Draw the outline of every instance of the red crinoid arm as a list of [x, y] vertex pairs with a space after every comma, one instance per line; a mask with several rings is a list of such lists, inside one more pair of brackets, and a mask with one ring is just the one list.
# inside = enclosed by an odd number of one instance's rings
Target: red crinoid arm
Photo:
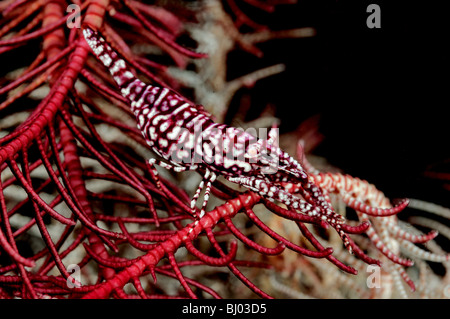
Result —
[[170, 264], [175, 274], [180, 282], [182, 286], [188, 294], [191, 299], [197, 299], [197, 297], [190, 287], [189, 286], [186, 280], [177, 264], [175, 257], [174, 257], [173, 253], [168, 253], [167, 256]]
[[[20, 35], [26, 34], [31, 30], [33, 29], [42, 22], [43, 18], [43, 14], [40, 12], [37, 16], [32, 19], [30, 23], [29, 23], [16, 34], [18, 36], [22, 36]], [[21, 46], [21, 44], [18, 44], [14, 45], [9, 45], [0, 47], [0, 54], [10, 51], [16, 48]]]
[[[82, 77], [86, 80], [87, 84], [90, 84], [93, 89], [106, 98], [105, 94], [106, 95], [120, 101], [125, 104], [128, 104], [128, 99], [127, 99], [120, 94], [115, 91], [116, 90], [111, 89], [99, 81], [86, 69], [82, 69], [81, 72]], [[127, 109], [129, 110], [128, 106]]]
[[[35, 218], [32, 218], [28, 223], [16, 230], [12, 235], [16, 238], [30, 229], [32, 226], [36, 224], [36, 222]], [[24, 206], [30, 202], [30, 199], [31, 198], [27, 197], [19, 203], [13, 208], [12, 208], [8, 214], [8, 216], [12, 216], [23, 208]], [[62, 196], [58, 195], [48, 204], [52, 209], [62, 201]], [[39, 186], [36, 190], [37, 193], [41, 192], [46, 187], [53, 181], [49, 178]], [[42, 215], [46, 214], [46, 212], [42, 210], [40, 213]]]
[[252, 209], [246, 209], [246, 214], [255, 224], [259, 228], [269, 236], [275, 240], [285, 245], [289, 249], [306, 256], [316, 258], [322, 258], [330, 256], [334, 250], [331, 248], [327, 248], [321, 247], [323, 248], [316, 252], [297, 245], [288, 240], [274, 231], [262, 222], [254, 213]]
[[269, 13], [273, 12], [275, 9], [275, 5], [273, 4], [260, 1], [256, 0], [245, 0], [243, 1], [255, 7], [265, 11]]
[[20, 182], [24, 188], [27, 192], [31, 200], [35, 203], [42, 209], [55, 219], [60, 222], [67, 225], [75, 225], [75, 222], [71, 219], [65, 217], [61, 215], [57, 212], [49, 205], [42, 199], [39, 196], [32, 187], [29, 181], [24, 177], [17, 164], [15, 160], [10, 159], [10, 166], [11, 170], [15, 176]]
[[43, 64], [24, 75], [18, 78], [18, 79], [11, 83], [1, 88], [0, 89], [0, 95], [1, 95], [13, 89], [21, 84], [26, 81], [35, 76], [52, 65], [59, 61], [66, 56], [75, 48], [76, 44], [73, 44], [68, 47], [59, 53], [58, 55], [44, 63]]
[[3, 189], [1, 179], [0, 181], [0, 202], [1, 216], [0, 221], [2, 221], [6, 231], [7, 239], [3, 233], [0, 228], [0, 245], [16, 263], [19, 269], [21, 276], [23, 279], [23, 287], [25, 288], [23, 297], [26, 298], [25, 292], [29, 293], [32, 298], [36, 298], [36, 293], [33, 287], [29, 278], [28, 273], [24, 267], [24, 265], [30, 267], [34, 266], [34, 262], [30, 260], [24, 258], [19, 254], [9, 221], [8, 216], [5, 198], [4, 197]]
[[[233, 274], [251, 290], [256, 294], [263, 298], [268, 299], [272, 299], [272, 297], [259, 288], [252, 282], [238, 269], [234, 263], [229, 263], [228, 267]], [[211, 228], [207, 228], [206, 231], [208, 238], [215, 248], [219, 253], [221, 256], [225, 256], [225, 254], [214, 236], [211, 230]]]
[[[59, 255], [61, 259], [63, 259], [70, 253], [78, 247], [85, 238], [86, 237], [84, 232], [81, 232], [75, 239], [65, 250], [60, 252]], [[54, 266], [54, 261], [51, 260], [50, 256], [48, 256], [46, 261], [43, 263], [38, 273], [41, 274], [47, 274]], [[54, 245], [57, 247], [58, 251], [64, 243], [64, 242], [71, 234], [72, 229], [70, 227], [66, 227], [58, 242]]]
[[250, 239], [246, 236], [235, 226], [230, 218], [225, 218], [225, 222], [229, 230], [240, 240], [245, 244], [256, 251], [266, 255], [277, 255], [283, 252], [286, 247], [283, 243], [279, 243], [276, 247], [272, 248], [268, 248], [258, 244]]
[[143, 3], [138, 2], [133, 0], [133, 3], [136, 7], [138, 9], [151, 18], [155, 20], [165, 28], [169, 30], [172, 34], [176, 34], [182, 32], [182, 23], [181, 19], [174, 14], [167, 10], [161, 7], [154, 5], [150, 5]]
[[359, 201], [349, 194], [344, 193], [342, 196], [343, 201], [351, 208], [364, 213], [371, 216], [380, 217], [385, 217], [395, 215], [402, 211], [409, 203], [409, 199], [403, 199], [395, 206], [391, 208], [387, 208], [381, 209], [383, 208], [372, 207]]
[[290, 220], [298, 221], [308, 223], [314, 223], [319, 225], [323, 228], [328, 228], [328, 226], [325, 221], [320, 220], [317, 218], [303, 214], [300, 214], [294, 211], [289, 210], [285, 209], [270, 201], [265, 199], [261, 199], [266, 207], [271, 211], [277, 215]]
[[190, 241], [186, 241], [185, 244], [186, 249], [193, 255], [205, 264], [213, 266], [225, 266], [235, 259], [237, 250], [237, 241], [233, 240], [230, 245], [230, 250], [228, 254], [223, 257], [219, 258], [211, 257], [206, 255], [198, 250]]
[[[219, 220], [228, 216], [232, 217], [238, 213], [244, 206], [252, 206], [261, 198], [250, 192], [229, 201], [223, 205], [217, 207], [213, 210], [207, 213], [196, 223], [194, 227], [190, 225], [178, 231], [167, 239], [161, 242], [153, 249], [143, 256], [136, 260], [136, 262], [129, 266], [94, 290], [83, 297], [88, 299], [107, 298], [113, 290], [122, 288], [130, 279], [141, 275], [146, 268], [154, 269], [161, 259], [168, 254], [172, 254], [186, 241], [191, 241], [198, 236], [200, 232], [216, 225]], [[227, 255], [222, 252], [221, 256], [223, 257]]]
[[[114, 37], [108, 35], [112, 33], [112, 28], [105, 28], [105, 34], [104, 33], [105, 38], [115, 51], [128, 63], [134, 68], [140, 72], [153, 82], [162, 87], [168, 87], [168, 85], [162, 80], [151, 72], [145, 67], [141, 63], [137, 62], [138, 58], [132, 55], [126, 53], [132, 50], [128, 47], [121, 48], [123, 47], [119, 44], [116, 44], [117, 41], [121, 41], [125, 45], [126, 45], [122, 39], [114, 40], [120, 36], [117, 35]], [[165, 43], [156, 39], [160, 47], [165, 48], [169, 55], [171, 56], [178, 66], [182, 67], [186, 65], [186, 60], [184, 56], [181, 56], [178, 52], [174, 50]], [[148, 32], [146, 30], [142, 30], [142, 27], [139, 21], [125, 15], [117, 13], [113, 16], [116, 18], [123, 17], [122, 21], [133, 26], [142, 32], [142, 34], [148, 41], [153, 42], [153, 38], [148, 36]], [[145, 65], [152, 64], [151, 62], [147, 62]], [[141, 58], [145, 60], [147, 59]]]
[[68, 192], [60, 182], [56, 174], [53, 170], [50, 162], [45, 155], [45, 151], [42, 143], [38, 138], [37, 142], [40, 153], [45, 167], [50, 177], [51, 177], [59, 192], [68, 206], [86, 227], [105, 236], [116, 238], [122, 238], [121, 234], [116, 233], [104, 230], [96, 226], [86, 215], [72, 199], [72, 198]]
[[353, 240], [349, 237], [350, 244], [352, 248], [354, 255], [360, 259], [364, 262], [370, 265], [375, 264], [381, 267], [381, 261], [380, 261], [376, 259], [372, 258], [366, 254], [364, 252]]
[[371, 191], [376, 189], [372, 187], [367, 181], [364, 181], [346, 174], [334, 173], [319, 173], [310, 175], [316, 185], [331, 192], [342, 191], [346, 193], [352, 193], [358, 191], [360, 191], [362, 187], [364, 192], [363, 194], [357, 193], [361, 196], [365, 195], [369, 195], [374, 196], [374, 194], [367, 194]]
[[207, 57], [207, 55], [203, 53], [197, 53], [187, 49], [174, 42], [171, 37], [167, 36], [166, 32], [154, 26], [141, 14], [137, 8], [135, 8], [134, 4], [127, 0], [122, 0], [126, 7], [133, 12], [133, 13], [145, 27], [157, 37], [161, 40], [169, 45], [176, 50], [185, 55], [189, 57], [196, 58], [200, 58]]
[[102, 140], [100, 136], [97, 132], [94, 126], [89, 120], [87, 115], [82, 106], [80, 101], [76, 95], [74, 95], [74, 104], [76, 109], [81, 115], [81, 116], [92, 135], [98, 142], [102, 146], [104, 150], [109, 156], [120, 168], [122, 170], [136, 183], [140, 184], [143, 186], [140, 182], [135, 172], [131, 171], [118, 157], [118, 156], [112, 152], [108, 145]]
[[3, 11], [2, 14], [5, 18], [7, 16], [18, 7], [28, 1], [26, 0], [15, 0], [17, 1], [12, 1], [12, 3], [8, 5], [7, 6]]
[[152, 249], [154, 249], [156, 244], [145, 244], [141, 243], [134, 239], [132, 235], [129, 233], [124, 224], [121, 218], [117, 219], [118, 224], [122, 232], [126, 237], [127, 242], [132, 246], [140, 250], [144, 251], [148, 251]]
[[[94, 126], [90, 122], [78, 99], [74, 96], [75, 100], [75, 104], [86, 124], [93, 136], [100, 144], [106, 152], [114, 161], [125, 174], [126, 172], [127, 179], [132, 181], [134, 186], [136, 185], [143, 195], [148, 201], [149, 206], [152, 213], [155, 219], [156, 226], [159, 226], [158, 216], [154, 207], [153, 199], [144, 186], [136, 176], [134, 171], [131, 171], [110, 149], [106, 143], [101, 139]], [[112, 166], [108, 164], [109, 168]], [[124, 176], [122, 172], [121, 176]], [[93, 148], [90, 149], [93, 150]]]
[[[67, 169], [67, 178], [63, 178], [64, 181], [68, 190], [81, 210], [85, 212], [87, 220], [94, 220], [94, 215], [87, 197], [87, 192], [82, 172], [83, 172], [77, 150], [76, 142], [71, 132], [63, 122], [59, 120], [59, 129], [61, 137], [61, 143], [63, 147], [64, 163]], [[113, 244], [107, 237], [95, 232], [96, 225], [91, 233], [88, 227], [85, 231], [89, 234], [89, 241], [100, 252], [105, 255], [106, 251], [103, 242], [113, 250], [117, 250]], [[53, 150], [55, 148], [54, 141], [54, 129], [51, 124], [49, 127], [50, 138]], [[57, 166], [62, 167], [61, 163], [57, 160]], [[55, 158], [58, 158], [58, 157], [55, 151]], [[60, 174], [65, 176], [65, 173]]]
[[[42, 49], [48, 59], [52, 58], [63, 50], [66, 45], [66, 40], [65, 33], [63, 28], [57, 28], [45, 35], [42, 44]], [[42, 28], [44, 29], [62, 20], [64, 17], [65, 10], [66, 8], [62, 2], [54, 1], [56, 2], [50, 1], [52, 2], [47, 2], [43, 8], [43, 17]], [[68, 19], [66, 19], [67, 24]]]
[[[62, 121], [59, 124], [61, 140], [63, 146], [64, 158], [68, 173], [69, 180], [75, 195], [74, 197], [78, 199], [81, 206], [90, 217], [94, 215], [90, 204], [87, 197], [87, 192], [82, 172], [83, 171], [77, 151], [76, 141], [72, 133]], [[91, 3], [87, 10], [84, 22], [98, 29], [101, 25], [106, 8], [109, 4], [108, 0], [96, 0]], [[89, 242], [93, 252], [104, 259], [108, 254], [103, 242], [107, 242], [103, 236], [99, 236], [96, 232], [87, 231]], [[115, 270], [108, 267], [99, 267], [99, 276], [108, 279], [115, 275]], [[77, 71], [81, 70], [89, 51], [88, 45], [83, 38], [80, 39], [83, 55], [83, 62]]]
[[233, 12], [236, 16], [236, 20], [237, 20], [235, 23], [237, 28], [240, 28], [241, 25], [245, 24], [252, 28], [256, 30], [262, 30], [267, 28], [267, 26], [257, 23], [248, 17], [238, 6], [234, 0], [227, 0], [227, 2]]
[[118, 169], [107, 159], [85, 138], [80, 130], [76, 126], [73, 122], [69, 113], [65, 110], [61, 110], [62, 115], [64, 121], [68, 127], [77, 138], [84, 147], [97, 158], [100, 163], [106, 168], [123, 179], [142, 194], [147, 200], [150, 209], [154, 217], [157, 218], [157, 214], [154, 208], [153, 200], [151, 196], [145, 188], [140, 182], [135, 180], [127, 174], [125, 174]]
[[[21, 126], [11, 134], [2, 139], [2, 145], [0, 149], [0, 164], [3, 170], [9, 165], [17, 181], [29, 196], [28, 200], [21, 203], [31, 203], [36, 213], [34, 218], [24, 227], [19, 228], [13, 235], [17, 236], [25, 231], [37, 221], [46, 245], [45, 249], [31, 257], [32, 261], [47, 258], [42, 265], [39, 273], [47, 271], [54, 266], [49, 260], [50, 255], [54, 259], [57, 266], [64, 277], [69, 277], [61, 260], [66, 253], [70, 252], [70, 248], [62, 253], [58, 250], [68, 237], [69, 230], [75, 222], [58, 214], [54, 208], [62, 199], [66, 199], [67, 191], [59, 194], [48, 204], [40, 198], [40, 190], [44, 189], [46, 182], [36, 188], [32, 185], [30, 173], [34, 167], [46, 167], [50, 176], [48, 180], [52, 185], [65, 175], [54, 172], [51, 162], [39, 160], [30, 164], [26, 152], [36, 140], [39, 144], [40, 154], [45, 160], [50, 160], [51, 154], [46, 150], [48, 141], [41, 142], [40, 138], [44, 132], [46, 126], [51, 125], [59, 108], [62, 107], [68, 92], [73, 86], [80, 70], [84, 64], [88, 51], [84, 39], [79, 43], [70, 46], [64, 51], [64, 31], [56, 25], [48, 24], [50, 20], [48, 12], [40, 15], [17, 33], [21, 40], [29, 39], [39, 34], [44, 35], [42, 58], [38, 57], [33, 64], [6, 89], [9, 90], [49, 67], [39, 81], [61, 64], [65, 55], [73, 51], [60, 77], [57, 77], [59, 72], [53, 72], [50, 83], [51, 91]], [[64, 229], [60, 238], [56, 243], [52, 242], [43, 219], [45, 213], [51, 214], [62, 223], [71, 224]], [[96, 1], [85, 2], [84, 6], [91, 5], [84, 18], [92, 24], [101, 26], [101, 11], [108, 4], [101, 0]], [[27, 287], [27, 273], [23, 272], [22, 267], [12, 258], [13, 264], [11, 270], [18, 269], [24, 282], [23, 297], [40, 297]], [[38, 292], [64, 291], [60, 288], [49, 288], [38, 279], [32, 286]], [[43, 21], [43, 26], [39, 33], [25, 33]], [[18, 154], [23, 149], [23, 163], [21, 171], [18, 164]], [[16, 45], [0, 48], [2, 52], [17, 46]], [[62, 30], [63, 39], [55, 35]], [[34, 266], [24, 259], [23, 264], [29, 266]], [[45, 57], [48, 61], [37, 67]], [[8, 243], [1, 244], [7, 252]], [[53, 12], [53, 17], [58, 17], [58, 12]], [[17, 212], [17, 205], [10, 213]], [[65, 22], [65, 18], [61, 15], [60, 21]], [[32, 89], [29, 88], [21, 92], [27, 92]], [[69, 204], [70, 209], [76, 207], [75, 202], [71, 208]], [[62, 132], [61, 140], [65, 139]], [[0, 189], [3, 198], [3, 189]], [[2, 271], [8, 267], [2, 267]], [[8, 221], [9, 216], [4, 218]], [[4, 229], [8, 231], [6, 225]]]
[[[3, 26], [0, 30], [0, 37], [4, 36], [6, 34], [19, 24], [24, 20], [29, 17], [37, 10], [43, 5], [44, 1], [42, 0], [37, 0], [39, 1], [35, 1], [27, 6], [25, 10], [18, 16], [16, 17], [7, 24]], [[5, 15], [5, 11], [7, 12], [5, 9], [2, 13], [4, 17]]]
[[[67, 270], [63, 263], [54, 243], [48, 231], [40, 213], [39, 207], [35, 201], [32, 201], [32, 204], [35, 211], [36, 220], [43, 239], [45, 241], [47, 248], [52, 256], [55, 262], [58, 269], [65, 279], [69, 279], [70, 275]], [[28, 161], [28, 153], [24, 148], [22, 157], [23, 163], [23, 169], [24, 177], [31, 185], [31, 178], [29, 170]]]
[[144, 289], [140, 281], [139, 277], [136, 277], [132, 278], [132, 283], [136, 290], [140, 298], [144, 299], [148, 299], [147, 294], [146, 294]]
[[93, 245], [89, 245], [83, 242], [83, 246], [88, 256], [92, 257], [92, 259], [96, 261], [100, 266], [109, 268], [114, 269], [122, 269], [127, 267], [131, 265], [137, 261], [137, 257], [136, 259], [129, 259], [117, 257], [109, 256], [107, 252], [105, 250], [106, 254], [101, 253], [102, 256], [93, 249], [96, 248], [91, 246]]
[[397, 214], [407, 207], [409, 200], [407, 199], [402, 199], [395, 207], [389, 208], [384, 208], [373, 207], [362, 202], [359, 198], [365, 198], [374, 202], [381, 204], [381, 201], [385, 196], [373, 186], [366, 181], [355, 178], [348, 175], [325, 173], [320, 173], [318, 174], [312, 175], [314, 182], [320, 187], [330, 192], [337, 192], [341, 195], [344, 202], [350, 207], [356, 210], [371, 216], [380, 217], [385, 217]]
[[46, 57], [45, 52], [41, 51], [36, 57], [34, 61], [23, 71], [19, 77], [26, 75], [30, 72], [32, 71], [39, 66]]
[[[69, 62], [61, 75], [56, 81], [51, 91], [45, 104], [44, 103], [37, 114], [33, 117], [33, 121], [27, 129], [23, 131], [12, 141], [6, 146], [0, 148], [0, 163], [2, 163], [8, 158], [15, 155], [22, 148], [28, 145], [35, 137], [40, 135], [44, 128], [54, 117], [58, 109], [63, 103], [68, 91], [72, 88], [77, 77], [84, 64], [89, 51], [89, 47], [83, 38], [80, 38], [79, 42], [74, 51], [69, 58]], [[107, 0], [97, 0], [89, 6], [84, 19], [91, 25], [100, 26], [102, 17], [107, 4]]]
[[[191, 285], [200, 289], [211, 295], [212, 297], [217, 299], [221, 299], [221, 296], [216, 292], [212, 289], [200, 283], [189, 278], [185, 278], [186, 282]], [[156, 273], [159, 273], [169, 277], [176, 278], [176, 276], [174, 273], [162, 268], [163, 267], [157, 267], [155, 270]], [[166, 296], [168, 297], [164, 296], [160, 298], [163, 299], [168, 299], [173, 297]]]
[[[311, 243], [315, 248], [319, 250], [323, 250], [324, 248], [321, 244], [312, 234], [303, 223], [299, 222], [297, 222], [297, 224], [299, 228], [302, 233]], [[357, 270], [350, 266], [348, 266], [344, 264], [332, 255], [331, 255], [324, 257], [326, 258], [332, 263], [342, 270], [351, 274], [357, 275]]]
[[6, 100], [2, 103], [0, 105], [0, 110], [2, 110], [6, 108], [14, 102], [19, 99], [31, 92], [37, 88], [44, 84], [45, 81], [47, 81], [51, 74], [55, 72], [58, 68], [58, 67], [62, 65], [62, 61], [58, 61], [58, 62], [50, 67], [43, 73], [38, 77], [31, 82], [28, 86], [16, 94], [15, 94], [11, 96]]
[[343, 231], [349, 234], [360, 234], [365, 233], [370, 226], [370, 223], [368, 222], [362, 222], [362, 223], [356, 226], [351, 226], [346, 224], [342, 224], [341, 227]]
[[[8, 46], [18, 44], [23, 44], [29, 41], [39, 37], [45, 35], [54, 30], [60, 27], [66, 23], [68, 18], [71, 14], [63, 17], [59, 19], [55, 22], [40, 29], [34, 32], [21, 36], [14, 37], [10, 39], [4, 40], [0, 40], [0, 46]], [[90, 2], [84, 2], [81, 6], [81, 10], [84, 10], [89, 3]]]

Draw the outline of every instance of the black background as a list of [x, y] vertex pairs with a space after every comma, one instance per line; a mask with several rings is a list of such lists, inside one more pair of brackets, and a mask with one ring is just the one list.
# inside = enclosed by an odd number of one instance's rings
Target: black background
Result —
[[[260, 63], [255, 58], [236, 54], [234, 62], [240, 61], [242, 66], [238, 72], [242, 74], [271, 63], [285, 63], [288, 69], [282, 74], [258, 82], [252, 92], [252, 108], [264, 106], [269, 102], [277, 105], [276, 115], [281, 119], [281, 133], [295, 129], [302, 121], [315, 114], [321, 114], [320, 131], [326, 137], [313, 154], [322, 156], [345, 172], [373, 183], [390, 197], [415, 197], [448, 206], [449, 191], [443, 187], [443, 182], [423, 177], [423, 172], [431, 165], [439, 163], [435, 168], [441, 171], [450, 170], [444, 162], [450, 160], [448, 102], [449, 52], [448, 5], [431, 1], [341, 1], [299, 0], [297, 4], [281, 6], [271, 15], [247, 13], [258, 21], [267, 21], [274, 28], [314, 27], [318, 33], [315, 37], [303, 39], [275, 40], [259, 46], [266, 53]], [[373, 2], [381, 7], [381, 29], [369, 29], [366, 24], [367, 6]], [[258, 112], [250, 112], [254, 116], [258, 116]]]

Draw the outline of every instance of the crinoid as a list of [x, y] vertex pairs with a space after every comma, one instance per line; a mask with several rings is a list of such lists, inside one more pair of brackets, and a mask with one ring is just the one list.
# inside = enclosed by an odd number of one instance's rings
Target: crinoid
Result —
[[[0, 298], [118, 298], [123, 299], [327, 297], [334, 294], [345, 297], [354, 296], [341, 290], [351, 286], [359, 297], [410, 296], [402, 280], [423, 296], [436, 296], [425, 283], [437, 280], [427, 261], [448, 265], [446, 249], [439, 249], [435, 230], [423, 233], [396, 218], [407, 209], [408, 199], [392, 202], [371, 184], [355, 177], [315, 169], [303, 159], [303, 150], [296, 156], [289, 155], [293, 145], [280, 147], [276, 100], [267, 104], [258, 116], [246, 118], [243, 111], [234, 118], [229, 106], [236, 102], [241, 109], [249, 109], [249, 94], [258, 83], [267, 81], [287, 68], [278, 62], [265, 64], [266, 49], [289, 38], [314, 37], [315, 28], [302, 26], [287, 30], [274, 28], [271, 18], [279, 8], [294, 5], [289, 1], [172, 1], [150, 4], [135, 0], [49, 1], [6, 0], [0, 3], [0, 56], [5, 67], [0, 78], [0, 158], [1, 172], [0, 195]], [[382, 293], [360, 284], [368, 264], [382, 270]], [[259, 64], [243, 71], [228, 58], [237, 52]], [[182, 150], [201, 157], [199, 162], [184, 161]], [[203, 142], [187, 147], [197, 136], [194, 128], [200, 125]], [[410, 219], [419, 225], [435, 227], [426, 220]], [[266, 137], [253, 134], [261, 127], [269, 133]], [[219, 152], [211, 152], [217, 144], [224, 147]], [[294, 275], [288, 284], [285, 280], [285, 274]], [[258, 19], [254, 12], [264, 12], [263, 18]], [[446, 228], [439, 224], [439, 231], [446, 235]], [[172, 150], [178, 146], [184, 147], [178, 154]], [[254, 131], [238, 129], [239, 124]], [[223, 157], [230, 149], [233, 157]], [[180, 155], [177, 162], [172, 154]]]

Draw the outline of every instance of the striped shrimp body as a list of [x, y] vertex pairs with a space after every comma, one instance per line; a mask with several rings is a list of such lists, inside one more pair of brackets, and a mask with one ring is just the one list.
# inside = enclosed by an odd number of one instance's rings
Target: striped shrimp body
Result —
[[[150, 159], [149, 163], [153, 168], [154, 164], [179, 172], [189, 170], [197, 170], [206, 172], [191, 202], [192, 213], [197, 223], [196, 204], [201, 192], [205, 188], [202, 206], [199, 217], [203, 217], [209, 197], [212, 182], [220, 175], [230, 181], [248, 188], [272, 201], [278, 201], [293, 209], [327, 222], [338, 232], [347, 248], [351, 250], [347, 236], [341, 228], [343, 217], [335, 212], [318, 187], [312, 182], [300, 163], [278, 147], [275, 142], [275, 131], [270, 131], [268, 139], [258, 138], [239, 129], [223, 124], [215, 123], [208, 112], [200, 105], [194, 105], [172, 90], [147, 84], [137, 79], [126, 63], [106, 42], [95, 30], [85, 27], [82, 31], [87, 42], [97, 57], [109, 70], [120, 89], [122, 95], [129, 100], [140, 130], [151, 149], [169, 163]], [[293, 195], [281, 186], [281, 182], [291, 182], [301, 185], [301, 194], [305, 200]]]

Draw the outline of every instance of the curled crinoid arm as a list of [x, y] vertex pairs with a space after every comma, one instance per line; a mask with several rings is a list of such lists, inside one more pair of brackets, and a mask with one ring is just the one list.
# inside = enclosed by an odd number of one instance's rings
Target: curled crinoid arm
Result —
[[179, 52], [187, 56], [197, 58], [205, 57], [205, 54], [195, 52], [187, 49], [174, 42], [172, 38], [168, 36], [165, 32], [157, 28], [149, 22], [129, 0], [123, 0], [125, 6], [133, 12], [133, 13], [142, 24], [159, 39], [173, 48]]
[[284, 245], [289, 249], [307, 256], [317, 258], [322, 258], [331, 255], [333, 251], [332, 248], [326, 248], [322, 247], [316, 252], [310, 250], [300, 246], [290, 241], [271, 229], [260, 220], [251, 209], [247, 209], [246, 214], [255, 224], [255, 225], [270, 237]]
[[[413, 264], [412, 260], [405, 259], [400, 257], [398, 249], [399, 245], [404, 253], [415, 258], [426, 259], [442, 262], [448, 259], [447, 255], [434, 254], [417, 247], [412, 243], [426, 243], [432, 240], [439, 234], [434, 230], [426, 234], [413, 233], [400, 227], [396, 215], [402, 211], [408, 206], [409, 200], [405, 199], [397, 202], [396, 206], [392, 207], [389, 200], [385, 197], [383, 193], [376, 189], [374, 185], [370, 184], [366, 181], [346, 175], [335, 173], [319, 173], [313, 166], [310, 170], [316, 172], [310, 176], [316, 184], [322, 188], [325, 194], [330, 193], [338, 194], [339, 198], [349, 207], [356, 211], [360, 220], [368, 224], [367, 234], [374, 245], [390, 262], [394, 263], [395, 267], [389, 267], [397, 273], [393, 277], [404, 280], [411, 288], [414, 292], [414, 283], [406, 273], [404, 268], [398, 267], [407, 267]], [[286, 187], [292, 192], [296, 193], [300, 190], [301, 185], [286, 184]], [[358, 246], [355, 246], [357, 250], [361, 251]], [[362, 258], [364, 261], [364, 254]]]
[[235, 259], [237, 250], [237, 243], [236, 241], [232, 241], [230, 245], [230, 250], [228, 254], [220, 258], [211, 257], [206, 255], [198, 250], [191, 242], [187, 241], [186, 240], [185, 245], [185, 246], [189, 252], [199, 259], [201, 261], [208, 265], [215, 266], [223, 266], [228, 265], [231, 261]]
[[395, 206], [391, 208], [383, 208], [373, 207], [363, 203], [357, 200], [351, 195], [347, 194], [343, 194], [342, 197], [343, 200], [349, 207], [368, 215], [372, 216], [376, 216], [383, 217], [395, 215], [402, 211], [406, 207], [408, 206], [409, 200], [407, 199], [403, 199]]
[[[269, 299], [272, 298], [271, 296], [259, 288], [240, 271], [235, 263], [231, 263], [227, 266], [233, 274], [243, 283], [256, 294], [263, 298]], [[208, 238], [215, 248], [218, 253], [223, 257], [225, 254], [215, 238], [212, 233], [211, 229], [206, 229], [206, 230]]]
[[[378, 202], [379, 203], [378, 197], [383, 195], [374, 188], [374, 186], [365, 181], [352, 177], [348, 175], [324, 173], [320, 173], [313, 176], [315, 183], [326, 189], [330, 192], [338, 191], [344, 202], [353, 209], [372, 216], [390, 216], [395, 215], [402, 211], [404, 208], [408, 206], [409, 200], [405, 199], [398, 201], [397, 205], [391, 208], [383, 208], [375, 207], [365, 204], [362, 200]], [[379, 204], [385, 205], [385, 201]]]

